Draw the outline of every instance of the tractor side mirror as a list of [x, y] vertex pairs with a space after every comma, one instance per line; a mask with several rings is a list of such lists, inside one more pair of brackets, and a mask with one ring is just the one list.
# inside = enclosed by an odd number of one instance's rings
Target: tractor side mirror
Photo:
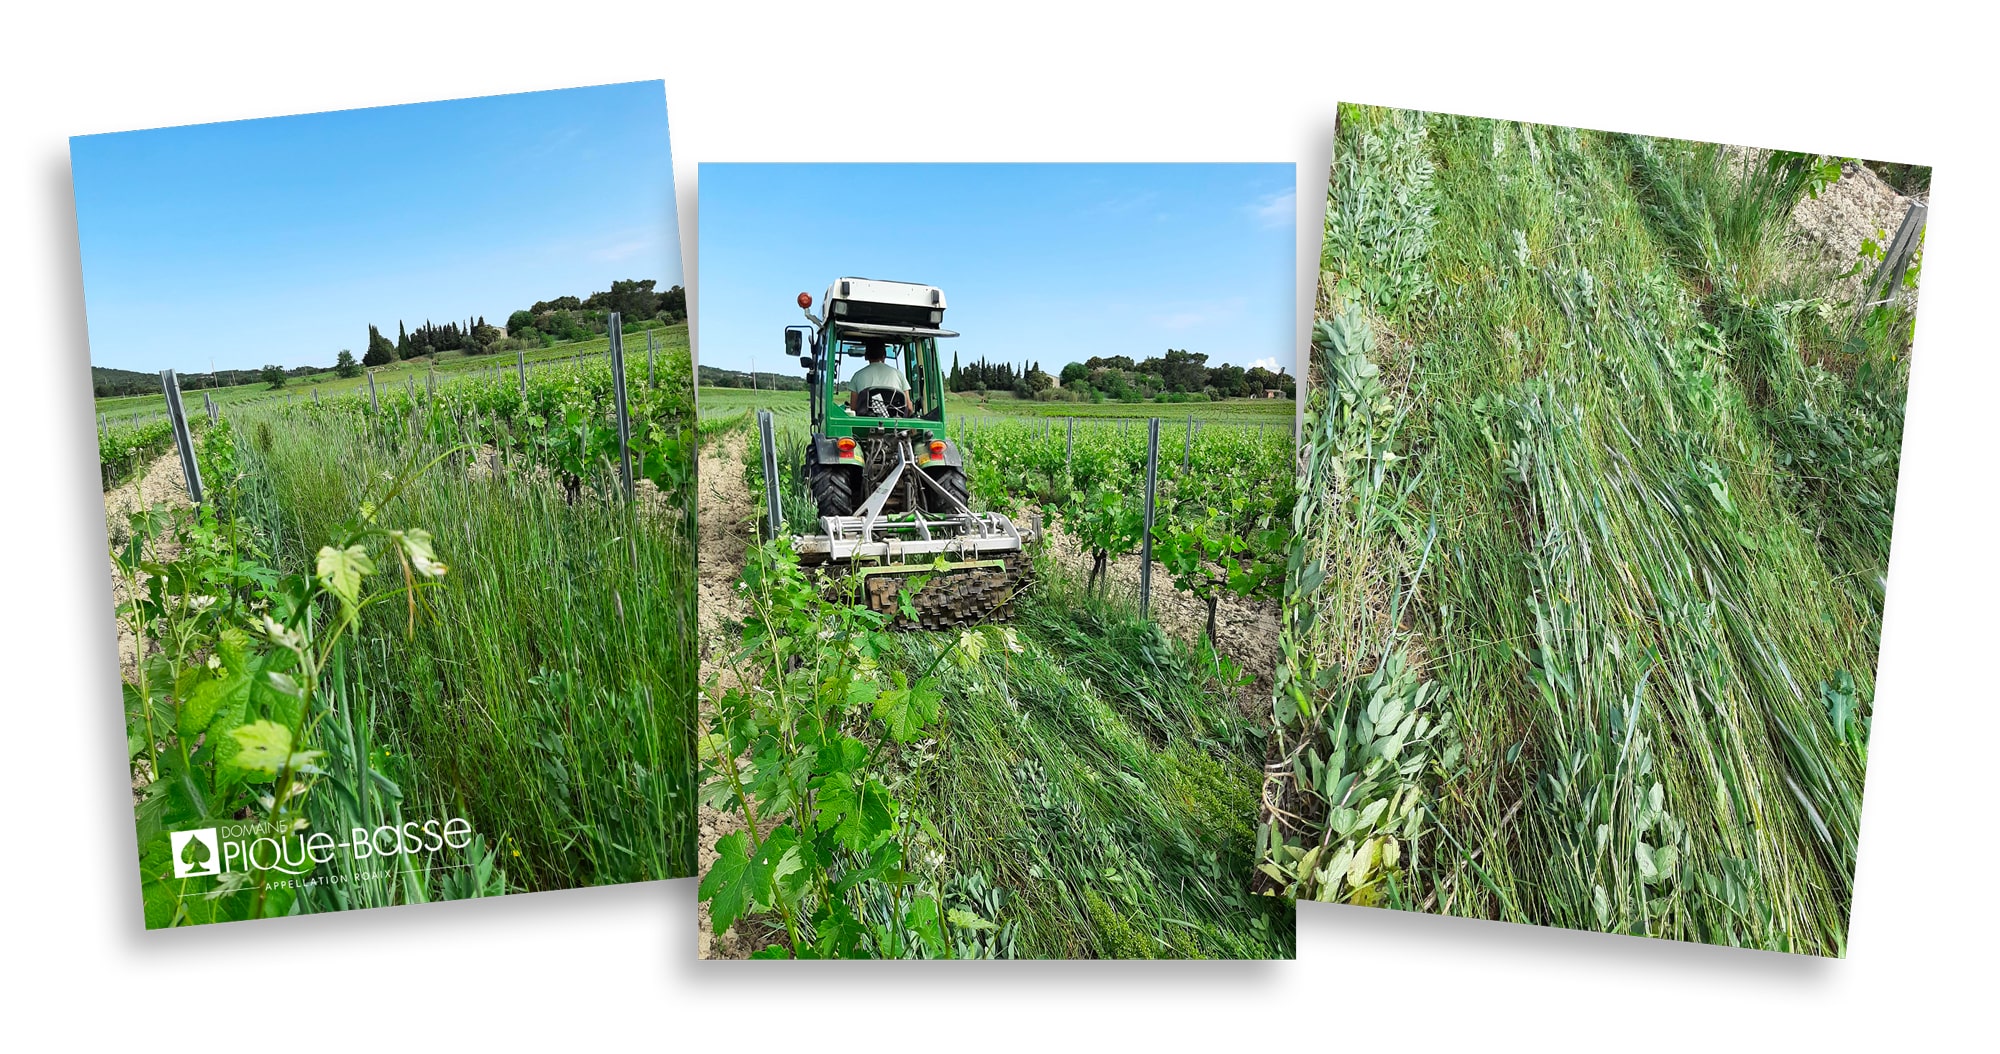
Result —
[[796, 358], [802, 367], [810, 371], [814, 364], [811, 327], [803, 326], [790, 326], [785, 329], [785, 347], [787, 356]]

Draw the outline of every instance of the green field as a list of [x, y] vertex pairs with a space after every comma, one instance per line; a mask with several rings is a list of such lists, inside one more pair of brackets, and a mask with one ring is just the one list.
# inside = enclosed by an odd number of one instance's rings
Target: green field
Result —
[[[261, 382], [210, 389], [183, 388], [183, 400], [191, 409], [200, 407], [204, 396], [211, 396], [223, 409], [312, 399], [314, 390], [324, 399], [368, 389], [367, 373], [341, 379], [330, 369], [314, 376], [289, 378], [282, 389], [273, 389]], [[513, 351], [482, 355], [448, 352], [433, 357], [396, 362], [374, 369], [378, 391], [394, 388], [425, 387], [434, 371], [440, 384], [515, 369], [517, 357]], [[98, 398], [94, 408], [111, 425], [163, 416], [166, 408], [163, 394]], [[559, 344], [527, 352], [526, 359], [531, 369], [539, 365], [608, 354], [608, 338], [600, 336], [587, 340]], [[636, 377], [643, 373], [646, 344], [645, 332], [631, 332], [624, 339], [629, 373]], [[687, 325], [681, 323], [655, 327], [661, 346], [685, 353], [688, 346]]]
[[[1011, 418], [1101, 420], [1141, 420], [1156, 416], [1165, 421], [1184, 421], [1191, 417], [1198, 422], [1291, 427], [1295, 403], [1289, 399], [1232, 399], [1204, 402], [1078, 402], [1022, 400], [1010, 394], [950, 394], [945, 405], [949, 421], [968, 424], [987, 418]], [[760, 408], [772, 408], [779, 424], [805, 425], [808, 419], [806, 391], [775, 392], [705, 386], [699, 392], [700, 414], [704, 420], [723, 418]]]

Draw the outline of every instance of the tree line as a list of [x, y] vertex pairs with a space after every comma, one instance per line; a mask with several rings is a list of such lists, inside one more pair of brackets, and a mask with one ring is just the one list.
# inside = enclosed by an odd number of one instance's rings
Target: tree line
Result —
[[700, 385], [709, 387], [750, 389], [754, 388], [771, 391], [803, 391], [807, 387], [805, 377], [795, 374], [778, 374], [759, 370], [753, 378], [749, 372], [702, 365], [698, 368]]
[[[609, 312], [617, 311], [627, 328], [654, 319], [670, 323], [685, 321], [687, 311], [685, 289], [678, 285], [659, 292], [656, 279], [613, 281], [610, 289], [582, 298], [562, 296], [511, 313], [504, 329], [490, 325], [480, 315], [439, 325], [429, 320], [412, 330], [400, 319], [393, 342], [371, 322], [359, 361], [349, 349], [339, 351], [331, 371], [341, 377], [356, 377], [363, 369], [455, 351], [467, 354], [485, 354], [546, 346], [605, 334]], [[215, 388], [258, 382], [281, 388], [287, 379], [327, 373], [327, 367], [310, 365], [287, 368], [269, 364], [257, 369], [232, 369], [180, 375], [183, 390]], [[97, 397], [159, 394], [161, 384], [156, 374], [93, 366], [93, 389]]]
[[1039, 362], [993, 363], [984, 358], [963, 366], [955, 353], [947, 384], [951, 392], [1011, 392], [1018, 397], [1050, 400], [1134, 402], [1161, 399], [1256, 397], [1275, 390], [1287, 398], [1295, 397], [1296, 381], [1281, 368], [1275, 372], [1260, 366], [1242, 367], [1225, 363], [1209, 367], [1207, 354], [1172, 348], [1160, 355], [1136, 361], [1128, 356], [1094, 356], [1082, 362], [1070, 362], [1054, 377], [1042, 370]]

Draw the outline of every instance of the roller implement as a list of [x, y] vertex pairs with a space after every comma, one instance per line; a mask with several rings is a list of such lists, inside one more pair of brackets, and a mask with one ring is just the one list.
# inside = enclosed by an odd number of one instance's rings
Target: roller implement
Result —
[[[786, 350], [806, 369], [812, 429], [802, 471], [819, 516], [820, 533], [792, 539], [802, 564], [861, 578], [858, 596], [869, 608], [891, 615], [897, 628], [939, 629], [1010, 617], [1012, 599], [1030, 578], [1026, 548], [1037, 529], [998, 513], [972, 510], [960, 447], [949, 438], [937, 340], [958, 335], [941, 327], [946, 299], [936, 286], [849, 277], [832, 282], [823, 300], [824, 318], [813, 315], [811, 294], [801, 292], [796, 300], [810, 323], [786, 328]], [[911, 598], [917, 616], [912, 619], [898, 598], [916, 576], [929, 576]]]

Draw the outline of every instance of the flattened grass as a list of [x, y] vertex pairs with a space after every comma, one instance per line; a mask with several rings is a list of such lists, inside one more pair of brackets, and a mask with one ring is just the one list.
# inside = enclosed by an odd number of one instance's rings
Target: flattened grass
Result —
[[[1327, 566], [1351, 569], [1317, 593], [1309, 661], [1339, 684], [1370, 672], [1381, 655], [1356, 641], [1378, 642], [1387, 597], [1402, 597], [1387, 643], [1436, 688], [1455, 747], [1417, 774], [1425, 805], [1417, 848], [1356, 884], [1326, 883], [1325, 895], [1494, 918], [1825, 954], [1844, 950], [1870, 708], [1906, 359], [1892, 341], [1838, 349], [1819, 292], [1831, 278], [1786, 268], [1779, 233], [1804, 180], [1739, 165], [1717, 147], [1476, 119], [1343, 108], [1320, 314], [1358, 311], [1383, 339], [1372, 352], [1398, 413], [1395, 458], [1377, 462], [1380, 488], [1359, 487], [1337, 451], [1314, 458], [1310, 480]], [[1350, 715], [1320, 711], [1285, 729], [1286, 751], [1301, 757]], [[1850, 455], [1813, 422], [1831, 418], [1874, 447]], [[1858, 485], [1834, 490], [1816, 477], [1825, 462], [1842, 459]], [[1336, 710], [1349, 696], [1322, 687], [1316, 698]], [[1872, 373], [1827, 368], [1839, 362], [1872, 364]], [[1323, 348], [1313, 385], [1330, 383]]]

